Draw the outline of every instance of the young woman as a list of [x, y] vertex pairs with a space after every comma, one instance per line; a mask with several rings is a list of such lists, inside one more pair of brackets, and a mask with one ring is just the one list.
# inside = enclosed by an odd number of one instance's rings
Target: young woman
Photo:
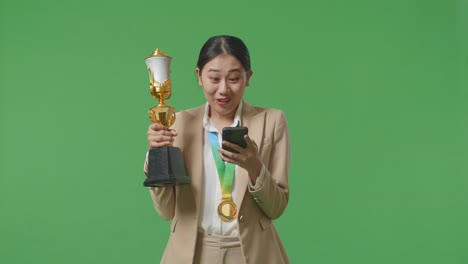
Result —
[[[165, 220], [172, 220], [170, 236], [161, 263], [290, 263], [272, 220], [281, 216], [288, 203], [289, 193], [288, 180], [290, 151], [288, 129], [284, 114], [279, 110], [252, 106], [243, 100], [243, 95], [252, 75], [248, 49], [240, 39], [232, 36], [216, 36], [207, 40], [200, 52], [196, 70], [199, 84], [203, 90], [207, 103], [199, 107], [179, 112], [173, 130], [158, 124], [150, 124], [147, 135], [150, 148], [166, 146], [174, 141], [174, 146], [179, 147], [183, 154], [187, 173], [191, 178], [191, 184], [154, 188], [150, 188], [151, 196], [157, 211]], [[248, 126], [248, 134], [244, 137], [247, 144], [245, 148], [222, 140], [221, 135], [223, 127]], [[222, 144], [230, 147], [239, 153], [232, 152], [222, 149]]]

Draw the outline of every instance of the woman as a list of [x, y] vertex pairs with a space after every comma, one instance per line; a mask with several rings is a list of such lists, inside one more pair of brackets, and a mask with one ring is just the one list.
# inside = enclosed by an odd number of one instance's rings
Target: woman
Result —
[[[149, 189], [157, 212], [166, 220], [172, 219], [171, 232], [161, 263], [290, 263], [272, 220], [281, 216], [288, 203], [289, 193], [288, 181], [289, 163], [289, 138], [287, 125], [283, 112], [274, 109], [255, 107], [243, 101], [244, 90], [248, 86], [252, 73], [248, 49], [240, 39], [230, 36], [217, 36], [209, 39], [201, 49], [196, 70], [199, 84], [202, 88], [207, 101], [205, 105], [178, 113], [174, 128], [169, 130], [160, 124], [150, 124], [148, 131], [149, 148], [167, 146], [172, 142], [181, 149], [184, 157], [187, 173], [191, 178], [191, 184], [154, 188]], [[244, 148], [222, 140], [220, 133], [224, 127], [235, 127], [248, 126], [249, 134], [244, 137], [248, 145]], [[236, 208], [231, 212], [218, 212], [218, 208], [227, 196]], [[232, 168], [232, 188], [228, 189], [220, 187], [229, 179], [229, 168]], [[219, 147], [225, 145], [234, 149], [240, 153], [230, 152]], [[226, 219], [222, 214], [232, 214], [230, 218]]]

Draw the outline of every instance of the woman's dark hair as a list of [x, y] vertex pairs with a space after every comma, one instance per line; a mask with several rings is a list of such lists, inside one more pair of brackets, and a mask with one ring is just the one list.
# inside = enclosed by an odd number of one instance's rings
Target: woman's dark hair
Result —
[[246, 72], [249, 72], [251, 68], [249, 51], [247, 47], [242, 40], [236, 37], [232, 36], [224, 35], [215, 36], [208, 39], [203, 46], [200, 51], [199, 57], [197, 65], [200, 71], [200, 75], [204, 65], [217, 56], [221, 54], [228, 54], [233, 56], [238, 59], [241, 64], [244, 68]]

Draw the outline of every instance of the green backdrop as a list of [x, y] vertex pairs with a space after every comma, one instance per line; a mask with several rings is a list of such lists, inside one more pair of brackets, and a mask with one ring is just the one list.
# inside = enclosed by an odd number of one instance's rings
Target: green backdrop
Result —
[[205, 103], [194, 73], [198, 52], [205, 40], [212, 35], [229, 34], [241, 37], [250, 48], [254, 74], [244, 98], [252, 104], [283, 109], [288, 119], [292, 146], [290, 181], [290, 203], [283, 216], [275, 222], [292, 263], [447, 264], [468, 263], [468, 0], [394, 0], [390, 1], [358, 0], [193, 2], [135, 0], [129, 1], [0, 0], [0, 263], [158, 263], [169, 235], [169, 223], [161, 219], [154, 210], [148, 192], [143, 186], [143, 162], [146, 149], [147, 109], [156, 104], [148, 89], [149, 80], [144, 60], [157, 46], [173, 57], [172, 71], [173, 97], [169, 102], [179, 110]]

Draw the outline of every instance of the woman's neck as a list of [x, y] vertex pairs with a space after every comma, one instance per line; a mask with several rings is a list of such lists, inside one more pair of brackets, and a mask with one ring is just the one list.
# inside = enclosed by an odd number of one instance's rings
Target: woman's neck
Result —
[[222, 131], [222, 128], [230, 126], [234, 122], [236, 111], [235, 109], [232, 113], [231, 113], [224, 115], [222, 115], [211, 110], [211, 106], [209, 116], [213, 124], [218, 130], [218, 131]]

